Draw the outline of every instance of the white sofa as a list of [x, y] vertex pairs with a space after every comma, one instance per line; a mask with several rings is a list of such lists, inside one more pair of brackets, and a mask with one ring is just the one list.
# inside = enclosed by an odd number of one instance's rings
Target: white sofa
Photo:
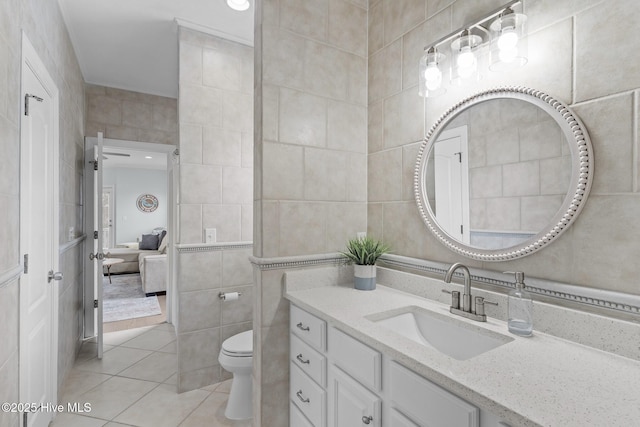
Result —
[[160, 292], [166, 292], [167, 288], [167, 254], [153, 254], [141, 253], [139, 256], [139, 269], [142, 283], [142, 287], [145, 294], [150, 294]]
[[118, 248], [111, 249], [106, 255], [107, 258], [118, 258], [123, 259], [123, 263], [114, 264], [110, 267], [111, 273], [140, 273], [143, 291], [147, 294], [162, 292], [166, 292], [167, 286], [167, 271], [166, 238], [164, 236], [158, 250], [141, 250], [136, 247]]

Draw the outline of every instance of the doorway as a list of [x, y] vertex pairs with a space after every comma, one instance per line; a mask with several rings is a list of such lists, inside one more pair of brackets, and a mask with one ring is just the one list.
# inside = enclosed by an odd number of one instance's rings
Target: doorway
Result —
[[[86, 339], [97, 335], [99, 347], [102, 333], [145, 326], [163, 321], [171, 322], [171, 276], [168, 268], [173, 261], [172, 244], [167, 246], [162, 274], [166, 283], [166, 295], [161, 289], [145, 290], [145, 278], [140, 270], [146, 265], [154, 265], [153, 272], [157, 274], [160, 255], [155, 259], [147, 258], [142, 262], [142, 255], [145, 251], [137, 247], [142, 235], [156, 232], [158, 228], [166, 229], [168, 238], [173, 236], [172, 216], [175, 204], [173, 184], [170, 173], [176, 161], [175, 146], [170, 145], [102, 138], [98, 171], [87, 171], [84, 175], [96, 174], [92, 180], [100, 183], [99, 190], [85, 180], [85, 194], [86, 206], [92, 206], [91, 200], [101, 200], [98, 215], [85, 214], [85, 219], [93, 223], [85, 225], [87, 230], [101, 230], [100, 235], [100, 256], [110, 271], [110, 281], [102, 277], [103, 270], [97, 266], [98, 274], [92, 274], [91, 270], [96, 268], [87, 253], [85, 289], [85, 323]], [[99, 138], [86, 137], [85, 142], [86, 166], [93, 170], [95, 147], [99, 145]], [[162, 309], [161, 315], [151, 315], [142, 299], [151, 299], [157, 299]], [[152, 196], [156, 201], [156, 206], [138, 206], [141, 196]], [[126, 311], [130, 305], [139, 317], [127, 318]], [[113, 313], [114, 305], [119, 314], [123, 314], [120, 320], [114, 320]], [[115, 295], [102, 289], [102, 284], [114, 288]], [[131, 292], [131, 282], [143, 292]], [[119, 299], [125, 298], [131, 301], [114, 302], [112, 298]], [[118, 292], [118, 284], [126, 291], [124, 295]], [[143, 202], [148, 202], [150, 197], [143, 197]], [[164, 193], [158, 193], [158, 188], [163, 188]], [[165, 214], [158, 216], [161, 208]], [[97, 304], [93, 303], [96, 298], [100, 300]]]
[[[20, 402], [45, 405], [57, 401], [58, 313], [58, 282], [63, 279], [59, 270], [58, 244], [59, 228], [58, 215], [59, 205], [59, 92], [49, 73], [25, 34], [22, 33], [22, 44], [21, 130], [20, 145], [21, 149], [20, 200], [20, 250], [23, 257], [23, 273], [20, 279]], [[23, 412], [23, 426], [44, 427], [50, 423], [53, 413], [45, 411]]]
[[467, 125], [443, 131], [436, 142], [434, 147], [435, 199], [435, 213], [439, 224], [448, 235], [459, 241], [469, 244], [470, 240], [469, 210], [468, 145]]

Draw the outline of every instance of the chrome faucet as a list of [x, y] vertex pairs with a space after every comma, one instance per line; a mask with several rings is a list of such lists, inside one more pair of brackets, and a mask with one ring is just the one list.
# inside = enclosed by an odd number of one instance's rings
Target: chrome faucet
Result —
[[450, 292], [445, 290], [443, 292], [451, 293], [452, 297], [450, 312], [477, 321], [486, 321], [486, 316], [484, 310], [484, 304], [487, 303], [497, 305], [496, 303], [485, 301], [483, 297], [477, 297], [473, 298], [471, 294], [471, 277], [469, 269], [461, 263], [455, 263], [448, 269], [443, 280], [447, 283], [451, 283], [453, 275], [457, 269], [461, 269], [464, 277], [464, 286], [462, 302], [462, 308], [460, 308], [460, 295], [459, 291], [454, 291]]

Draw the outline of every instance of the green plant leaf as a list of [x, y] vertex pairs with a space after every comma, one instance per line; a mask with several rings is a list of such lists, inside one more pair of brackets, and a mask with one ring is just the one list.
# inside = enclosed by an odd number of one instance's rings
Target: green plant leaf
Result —
[[361, 238], [350, 239], [346, 244], [347, 252], [341, 252], [349, 261], [359, 265], [375, 265], [375, 264], [379, 257], [390, 250], [389, 246], [377, 240], [367, 236]]

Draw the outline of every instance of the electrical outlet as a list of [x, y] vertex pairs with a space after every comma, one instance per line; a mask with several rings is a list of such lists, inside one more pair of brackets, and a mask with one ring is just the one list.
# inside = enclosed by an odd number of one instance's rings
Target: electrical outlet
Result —
[[206, 228], [205, 231], [205, 243], [215, 243], [217, 239], [217, 232], [216, 228]]
[[367, 234], [366, 232], [357, 232], [356, 237], [359, 239], [365, 238]]

